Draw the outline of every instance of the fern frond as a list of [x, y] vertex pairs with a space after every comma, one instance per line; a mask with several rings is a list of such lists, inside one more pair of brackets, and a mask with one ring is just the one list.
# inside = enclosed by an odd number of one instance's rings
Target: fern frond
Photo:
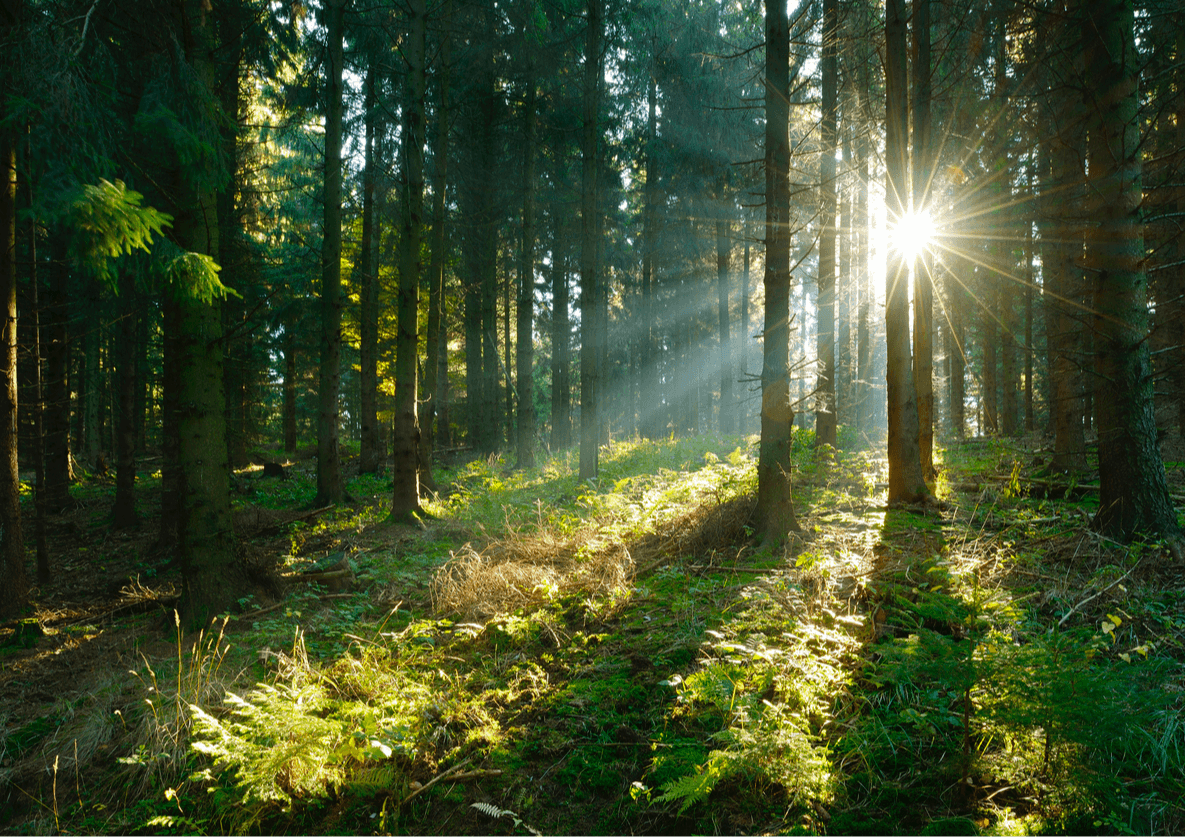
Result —
[[494, 805], [488, 803], [479, 802], [475, 803], [471, 803], [471, 807], [484, 814], [492, 818], [497, 819], [506, 816], [517, 817], [513, 811], [501, 809]]
[[711, 753], [706, 763], [694, 773], [669, 782], [663, 785], [664, 794], [656, 798], [656, 802], [681, 802], [678, 814], [683, 814], [692, 806], [707, 799], [717, 784], [735, 772], [736, 757], [733, 753], [717, 750]]

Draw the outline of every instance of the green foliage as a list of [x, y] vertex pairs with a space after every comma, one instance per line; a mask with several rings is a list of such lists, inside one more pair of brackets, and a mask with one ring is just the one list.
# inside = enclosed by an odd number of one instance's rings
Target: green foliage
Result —
[[231, 296], [242, 296], [237, 292], [224, 285], [219, 278], [220, 267], [210, 255], [197, 252], [176, 252], [167, 259], [164, 266], [164, 274], [167, 286], [174, 294], [206, 304]]
[[162, 235], [165, 228], [171, 225], [172, 217], [153, 208], [141, 206], [143, 195], [127, 188], [123, 181], [101, 179], [98, 184], [84, 184], [69, 206], [67, 220], [74, 232], [71, 241], [71, 253], [78, 262], [114, 288], [116, 283], [111, 263], [117, 258], [137, 251], [150, 252], [154, 238]]
[[707, 630], [709, 659], [688, 677], [668, 680], [679, 690], [669, 721], [701, 737], [708, 749], [704, 758], [689, 763], [682, 754], [687, 748], [656, 756], [652, 770], [663, 791], [653, 802], [677, 804], [681, 814], [708, 800], [713, 790], [725, 783], [741, 782], [748, 787], [780, 786], [789, 796], [792, 806], [831, 801], [836, 787], [831, 751], [820, 732], [831, 709], [831, 693], [847, 679], [837, 658], [817, 654], [816, 645], [849, 647], [842, 630], [809, 623], [794, 623], [769, 596], [753, 595], [723, 631]]

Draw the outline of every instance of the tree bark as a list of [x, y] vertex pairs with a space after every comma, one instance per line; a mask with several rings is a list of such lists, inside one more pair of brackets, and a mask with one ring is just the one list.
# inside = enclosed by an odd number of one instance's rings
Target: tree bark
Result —
[[[220, 300], [207, 302], [183, 292], [177, 296], [177, 426], [181, 508], [178, 527], [183, 587], [180, 607], [181, 617], [190, 626], [201, 626], [232, 607], [251, 587], [243, 562], [238, 558], [231, 520], [223, 386], [223, 348]], [[218, 254], [218, 218], [214, 193], [200, 181], [212, 179], [209, 172], [191, 181], [192, 171], [177, 171], [174, 234], [181, 249], [212, 256]], [[200, 12], [200, 0], [189, 0], [190, 24], [183, 36], [186, 56], [195, 76], [203, 85], [205, 94], [212, 97], [213, 33]]]
[[[921, 501], [928, 495], [920, 460], [918, 411], [911, 365], [907, 282], [908, 273], [903, 256], [897, 248], [888, 248], [886, 276], [886, 324], [887, 358], [886, 365], [889, 479], [888, 503], [905, 504]], [[906, 76], [906, 30], [904, 0], [888, 0], [886, 11], [886, 200], [889, 226], [896, 224], [906, 213], [909, 190], [907, 130], [908, 122], [908, 80]]]
[[536, 110], [537, 90], [533, 59], [528, 58], [526, 98], [524, 104], [524, 118], [522, 238], [520, 252], [516, 332], [516, 376], [518, 400], [517, 409], [517, 463], [520, 468], [533, 468], [535, 463], [536, 414], [534, 400], [534, 345], [535, 229]]
[[1088, 112], [1090, 116], [1088, 201], [1093, 221], [1087, 236], [1087, 263], [1094, 276], [1095, 373], [1107, 396], [1096, 399], [1099, 445], [1100, 507], [1091, 525], [1107, 535], [1125, 541], [1138, 536], [1179, 540], [1181, 536], [1157, 441], [1153, 399], [1153, 382], [1147, 338], [1149, 323], [1143, 225], [1140, 214], [1142, 201], [1138, 91], [1138, 64], [1134, 32], [1134, 14], [1131, 0], [1083, 1], [1085, 44]]
[[[0, 303], [4, 308], [4, 320], [0, 327], [0, 453], [3, 464], [0, 471], [0, 621], [22, 617], [28, 604], [29, 586], [21, 527], [18, 451], [17, 351], [16, 214], [17, 181], [16, 160], [17, 142], [11, 126], [0, 126]], [[0, 103], [7, 100], [7, 91], [0, 89]], [[16, 30], [18, 20], [9, 21], [10, 30]]]
[[816, 347], [818, 362], [818, 375], [815, 412], [816, 446], [837, 446], [837, 428], [835, 372], [835, 306], [837, 237], [836, 232], [836, 172], [838, 81], [838, 0], [824, 0], [823, 7], [821, 71], [822, 75], [822, 104], [820, 179], [820, 231], [817, 287], [818, 293], [818, 318]]
[[1046, 330], [1052, 394], [1050, 406], [1054, 437], [1054, 450], [1050, 469], [1061, 472], [1084, 472], [1088, 469], [1084, 424], [1083, 335], [1085, 308], [1082, 304], [1084, 281], [1082, 266], [1084, 224], [1080, 217], [1084, 198], [1083, 183], [1086, 152], [1086, 131], [1080, 102], [1070, 101], [1061, 109], [1056, 118], [1061, 129], [1047, 144], [1049, 158], [1043, 186], [1043, 270]]
[[[933, 450], [934, 393], [933, 386], [933, 306], [932, 259], [927, 248], [923, 248], [914, 263], [913, 372], [917, 401], [919, 433], [918, 447], [923, 475], [931, 479], [934, 475]], [[930, 0], [913, 0], [913, 100], [912, 104], [913, 126], [912, 204], [914, 213], [929, 212], [932, 167], [930, 100], [931, 96], [931, 66]]]
[[385, 458], [384, 432], [378, 417], [378, 353], [379, 288], [378, 275], [380, 229], [376, 194], [380, 173], [384, 164], [380, 147], [382, 126], [379, 122], [380, 111], [377, 94], [379, 67], [378, 54], [370, 54], [364, 84], [364, 163], [361, 241], [356, 261], [356, 271], [359, 278], [359, 376], [360, 440], [359, 473], [376, 473]]
[[342, 303], [341, 298], [341, 205], [342, 201], [341, 158], [343, 130], [343, 20], [345, 0], [326, 0], [326, 98], [327, 102], [324, 185], [324, 224], [321, 260], [320, 351], [318, 402], [317, 491], [315, 504], [321, 506], [340, 503], [344, 498], [339, 445], [339, 411]]
[[779, 0], [766, 0], [765, 129], [765, 237], [766, 261], [764, 278], [765, 302], [762, 375], [761, 432], [758, 467], [757, 527], [767, 542], [781, 543], [788, 533], [799, 529], [792, 502], [791, 473], [791, 443], [794, 414], [790, 399], [789, 342], [790, 281], [789, 178], [790, 152], [788, 134], [789, 104], [789, 30], [785, 4]]
[[69, 271], [64, 230], [57, 230], [50, 237], [49, 290], [43, 312], [43, 332], [45, 340], [45, 433], [44, 442], [46, 462], [45, 503], [47, 513], [58, 514], [70, 505], [69, 486], [72, 478], [70, 434], [70, 413], [68, 329], [68, 285]]
[[658, 362], [654, 346], [655, 294], [655, 262], [657, 243], [658, 176], [657, 95], [656, 67], [652, 65], [647, 88], [647, 113], [644, 202], [643, 215], [643, 248], [640, 323], [642, 394], [642, 402], [640, 406], [642, 434], [650, 440], [661, 437]]
[[[732, 341], [730, 323], [730, 302], [731, 244], [728, 221], [718, 218], [715, 223], [716, 243], [716, 267], [718, 338], [718, 360], [720, 373], [719, 429], [722, 434], [736, 433], [736, 401], [733, 394], [733, 374]], [[722, 193], [720, 211], [725, 212]]]
[[601, 349], [598, 318], [599, 296], [596, 250], [598, 149], [598, 104], [602, 22], [600, 0], [588, 0], [583, 99], [581, 214], [581, 254], [580, 258], [581, 290], [580, 304], [581, 316], [581, 415], [579, 476], [581, 480], [593, 479], [598, 475], [601, 385], [599, 363]]
[[[429, 459], [435, 450], [438, 437], [447, 438], [447, 428], [440, 430], [437, 426], [444, 414], [441, 408], [441, 381], [447, 379], [447, 342], [444, 338], [444, 271], [446, 256], [447, 192], [450, 103], [449, 81], [451, 53], [451, 35], [446, 29], [441, 36], [439, 64], [436, 76], [439, 80], [433, 154], [433, 213], [430, 262], [428, 272], [429, 295], [427, 324], [425, 374], [421, 392], [427, 415], [421, 423], [422, 459]], [[451, 0], [445, 0], [444, 20], [451, 22]]]
[[118, 377], [118, 423], [116, 457], [116, 491], [113, 512], [113, 522], [116, 529], [133, 527], [138, 521], [135, 503], [136, 401], [136, 336], [138, 321], [140, 315], [134, 276], [129, 265], [123, 265], [118, 278], [120, 319], [117, 334], [117, 349], [116, 370]]
[[870, 167], [870, 134], [872, 130], [872, 118], [869, 109], [871, 95], [869, 73], [869, 48], [866, 43], [859, 43], [857, 47], [859, 54], [856, 69], [856, 105], [862, 127], [857, 134], [854, 150], [857, 179], [854, 212], [857, 228], [854, 245], [857, 264], [855, 279], [858, 287], [858, 300], [856, 350], [857, 371], [855, 425], [858, 430], [867, 434], [872, 430], [872, 354], [870, 320], [872, 295], [869, 244], [872, 219], [869, 199]]
[[284, 369], [282, 415], [284, 450], [290, 454], [295, 454], [297, 449], [297, 411], [296, 407], [297, 375], [297, 354], [296, 317], [290, 312], [283, 323]]
[[564, 450], [572, 445], [571, 392], [570, 370], [571, 366], [571, 329], [569, 315], [570, 302], [567, 245], [562, 211], [553, 215], [552, 263], [551, 268], [552, 313], [552, 361], [551, 406], [552, 424], [551, 445], [553, 450]]
[[408, 65], [408, 79], [403, 136], [404, 165], [406, 182], [403, 206], [403, 229], [397, 322], [396, 367], [392, 474], [393, 484], [392, 517], [402, 517], [419, 512], [419, 429], [417, 408], [418, 298], [423, 220], [423, 175], [426, 11], [425, 0], [411, 0], [409, 7], [409, 34], [405, 49]]

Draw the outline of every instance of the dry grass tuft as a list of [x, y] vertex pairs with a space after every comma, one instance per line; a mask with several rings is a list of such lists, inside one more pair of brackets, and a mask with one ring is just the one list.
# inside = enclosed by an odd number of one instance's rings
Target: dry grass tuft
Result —
[[457, 613], [468, 619], [481, 619], [520, 608], [542, 605], [551, 599], [572, 594], [605, 595], [627, 586], [633, 579], [635, 568], [628, 549], [620, 541], [604, 544], [578, 539], [560, 541], [546, 533], [529, 537], [514, 534], [479, 551], [468, 544], [454, 553], [435, 575], [431, 585], [433, 605], [439, 611]]
[[549, 600], [573, 594], [609, 595], [630, 585], [635, 576], [663, 564], [692, 559], [706, 565], [724, 562], [725, 557], [735, 558], [756, 504], [754, 497], [743, 497], [716, 504], [701, 504], [627, 543], [617, 538], [610, 539], [591, 529], [562, 540], [545, 530], [526, 536], [513, 531], [479, 549], [469, 544], [459, 550], [437, 571], [431, 586], [433, 605], [438, 611], [456, 613], [467, 619], [480, 619], [521, 608], [538, 607]]
[[647, 572], [660, 565], [692, 557], [701, 562], [715, 563], [715, 559], [724, 555], [736, 556], [739, 544], [747, 537], [746, 528], [752, 520], [756, 507], [756, 496], [746, 495], [716, 504], [698, 504], [681, 516], [666, 522], [657, 529], [642, 536], [634, 548], [639, 573]]

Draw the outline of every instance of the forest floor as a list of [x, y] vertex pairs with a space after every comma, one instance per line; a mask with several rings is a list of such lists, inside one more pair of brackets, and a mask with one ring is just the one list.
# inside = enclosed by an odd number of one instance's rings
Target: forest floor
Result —
[[[138, 484], [142, 528], [111, 532], [112, 483], [92, 477], [71, 489], [77, 506], [49, 522], [54, 581], [35, 590], [32, 618], [0, 627], [0, 831], [10, 833], [1173, 833], [1185, 830], [1185, 569], [1159, 544], [1119, 545], [1089, 530], [1096, 499], [1089, 474], [1071, 481], [1046, 477], [1041, 440], [953, 442], [939, 451], [938, 509], [885, 509], [883, 451], [815, 454], [805, 433], [796, 442], [795, 502], [803, 531], [777, 550], [760, 547], [751, 530], [757, 445], [755, 437], [616, 443], [605, 450], [599, 480], [579, 482], [570, 455], [519, 472], [497, 457], [442, 466], [423, 527], [387, 525], [389, 479], [355, 476], [347, 506], [315, 510], [313, 460], [289, 463], [285, 478], [262, 478], [259, 466], [234, 475], [236, 527], [246, 557], [283, 575], [283, 596], [245, 599], [206, 633], [183, 636], [171, 611], [180, 586], [177, 566], [156, 549], [159, 480], [145, 475]], [[1185, 503], [1185, 445], [1171, 437], [1164, 448], [1172, 491]]]

